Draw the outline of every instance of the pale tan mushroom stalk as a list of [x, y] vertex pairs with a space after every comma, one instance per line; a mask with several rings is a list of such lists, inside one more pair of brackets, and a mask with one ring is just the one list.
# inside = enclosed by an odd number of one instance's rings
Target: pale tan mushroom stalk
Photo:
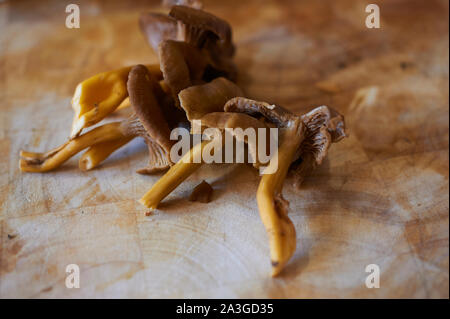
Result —
[[114, 122], [97, 127], [90, 131], [75, 138], [70, 140], [57, 148], [45, 153], [37, 153], [22, 151], [20, 153], [21, 158], [19, 163], [21, 171], [26, 172], [46, 172], [54, 169], [58, 167], [76, 154], [84, 149], [96, 144], [119, 139], [126, 137], [126, 134], [124, 133], [120, 122]]
[[114, 152], [131, 141], [135, 136], [125, 136], [116, 140], [99, 143], [92, 146], [83, 154], [79, 160], [79, 168], [82, 170], [90, 170], [96, 167]]
[[335, 111], [331, 111], [325, 106], [319, 107], [302, 116], [298, 116], [279, 106], [263, 102], [254, 101], [249, 99], [237, 97], [227, 102], [224, 108], [226, 112], [241, 112], [258, 117], [262, 116], [268, 121], [277, 125], [281, 132], [281, 141], [277, 153], [271, 160], [269, 166], [276, 162], [279, 168], [272, 174], [263, 174], [257, 193], [257, 199], [260, 215], [269, 237], [272, 268], [272, 276], [278, 275], [282, 270], [295, 251], [296, 243], [295, 228], [287, 215], [289, 203], [281, 196], [283, 182], [292, 163], [300, 159], [301, 164], [293, 170], [300, 183], [307, 171], [311, 170], [323, 161], [332, 142], [336, 142], [345, 137], [345, 126], [343, 117]]

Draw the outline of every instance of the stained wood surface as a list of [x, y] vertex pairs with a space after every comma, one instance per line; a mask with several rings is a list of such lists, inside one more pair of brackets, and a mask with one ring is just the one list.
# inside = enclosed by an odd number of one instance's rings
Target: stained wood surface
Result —
[[[269, 278], [270, 262], [267, 237], [258, 214], [255, 195], [259, 179], [257, 171], [245, 166], [205, 167], [178, 188], [152, 216], [145, 216], [145, 210], [137, 201], [159, 176], [140, 176], [134, 172], [146, 164], [146, 146], [138, 139], [116, 153], [95, 171], [79, 172], [75, 157], [57, 171], [46, 174], [22, 174], [18, 168], [18, 150], [44, 151], [61, 144], [68, 137], [72, 116], [70, 100], [77, 83], [94, 74], [127, 65], [157, 62], [156, 57], [139, 32], [137, 21], [140, 12], [157, 9], [157, 5], [147, 1], [78, 1], [81, 11], [81, 29], [65, 28], [65, 1], [5, 1], [0, 4], [1, 85], [0, 98], [0, 297], [269, 297], [348, 298], [406, 297], [449, 298], [449, 178], [448, 1], [380, 1], [381, 29], [368, 29], [364, 26], [366, 1], [206, 1], [205, 9], [229, 21], [233, 27], [240, 73], [239, 83], [249, 97], [280, 104], [299, 113], [325, 103], [345, 114], [350, 137], [332, 147], [327, 161], [307, 178], [301, 190], [296, 192], [287, 180], [284, 193], [290, 204], [290, 216], [297, 230], [297, 251], [281, 277]], [[213, 203], [206, 204], [188, 202], [189, 191], [204, 178], [215, 188]], [[79, 264], [81, 271], [81, 289], [67, 289], [64, 284], [67, 264]], [[365, 285], [367, 264], [378, 264], [381, 272], [380, 289], [368, 289]]]

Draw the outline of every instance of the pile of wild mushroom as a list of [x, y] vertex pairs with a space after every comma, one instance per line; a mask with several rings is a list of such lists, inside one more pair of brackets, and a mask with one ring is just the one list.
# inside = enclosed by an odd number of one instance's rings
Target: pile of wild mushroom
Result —
[[[149, 174], [169, 169], [139, 201], [144, 205], [154, 210], [162, 200], [204, 163], [192, 161], [205, 147], [210, 147], [214, 140], [206, 140], [194, 145], [179, 161], [173, 163], [170, 152], [175, 141], [170, 138], [173, 128], [191, 128], [194, 120], [200, 120], [203, 128], [216, 128], [223, 131], [229, 128], [278, 128], [278, 152], [269, 160], [269, 166], [276, 163], [278, 167], [273, 173], [263, 175], [257, 193], [257, 201], [261, 217], [269, 237], [273, 277], [279, 274], [296, 249], [295, 229], [288, 215], [288, 203], [282, 196], [283, 182], [288, 173], [293, 173], [297, 188], [306, 174], [322, 162], [331, 144], [345, 137], [344, 119], [341, 115], [325, 106], [318, 107], [303, 115], [296, 115], [277, 105], [247, 99], [236, 83], [237, 71], [232, 59], [235, 51], [230, 25], [221, 19], [197, 8], [195, 0], [193, 6], [173, 6], [168, 15], [157, 13], [148, 13], [141, 15], [139, 23], [142, 31], [152, 48], [158, 53], [160, 65], [138, 65], [98, 74], [80, 83], [76, 89], [71, 103], [75, 113], [69, 140], [62, 145], [46, 153], [21, 152], [20, 169], [24, 172], [45, 172], [55, 169], [80, 151], [87, 149], [79, 161], [79, 167], [85, 171], [95, 168], [112, 153], [138, 136], [144, 138], [149, 150], [149, 162], [147, 167], [139, 169], [138, 173]], [[97, 126], [86, 132], [82, 131], [96, 124], [116, 110], [131, 107], [133, 112], [131, 116], [123, 120]], [[190, 199], [205, 202], [210, 200], [212, 188], [203, 181], [193, 192]], [[258, 146], [245, 139], [249, 153], [255, 154]], [[252, 161], [253, 166], [258, 168], [260, 163]]]

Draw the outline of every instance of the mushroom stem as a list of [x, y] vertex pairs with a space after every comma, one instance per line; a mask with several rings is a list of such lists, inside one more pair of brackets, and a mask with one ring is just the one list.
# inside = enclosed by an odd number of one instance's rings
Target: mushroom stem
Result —
[[121, 122], [113, 122], [97, 127], [90, 131], [75, 138], [70, 140], [59, 147], [46, 153], [35, 153], [23, 151], [20, 152], [20, 169], [24, 172], [45, 172], [56, 168], [73, 156], [82, 150], [95, 144], [118, 139], [126, 137], [122, 131], [121, 126]]
[[295, 228], [292, 222], [287, 215], [288, 202], [284, 200], [281, 193], [284, 181], [293, 158], [299, 146], [303, 139], [303, 134], [301, 133], [302, 125], [300, 119], [295, 119], [292, 124], [285, 132], [280, 146], [276, 155], [277, 158], [272, 158], [269, 165], [273, 165], [274, 161], [278, 160], [278, 168], [274, 174], [265, 174], [261, 179], [257, 192], [257, 201], [261, 218], [269, 237], [270, 250], [272, 266], [272, 277], [279, 274], [296, 249], [296, 237]]
[[96, 167], [104, 160], [115, 151], [130, 142], [135, 136], [125, 136], [118, 139], [95, 144], [88, 149], [81, 157], [79, 161], [79, 168], [82, 170], [88, 170], [92, 169]]
[[202, 165], [202, 163], [194, 163], [193, 159], [201, 157], [201, 153], [205, 145], [206, 145], [211, 141], [207, 140], [196, 145], [187, 153], [161, 177], [143, 197], [138, 201], [142, 204], [151, 209], [156, 209], [159, 203], [179, 185]]

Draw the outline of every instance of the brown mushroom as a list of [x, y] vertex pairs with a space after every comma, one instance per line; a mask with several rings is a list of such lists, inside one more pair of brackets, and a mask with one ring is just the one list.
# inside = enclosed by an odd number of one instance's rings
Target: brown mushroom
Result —
[[122, 127], [126, 132], [143, 137], [147, 144], [149, 151], [149, 162], [148, 167], [137, 171], [140, 173], [153, 173], [167, 168], [173, 164], [170, 159], [170, 150], [174, 142], [170, 138], [170, 127], [154, 93], [157, 86], [157, 81], [151, 75], [143, 65], [136, 65], [130, 72], [127, 84], [128, 91], [130, 98], [130, 102], [135, 114], [125, 121]]
[[[156, 51], [160, 50], [159, 46], [165, 41], [172, 41], [176, 40], [187, 44], [202, 52], [203, 59], [206, 63], [201, 71], [203, 80], [207, 82], [217, 77], [223, 76], [235, 81], [237, 70], [232, 60], [235, 50], [232, 40], [232, 35], [231, 28], [227, 22], [207, 12], [194, 8], [186, 6], [173, 6], [168, 16], [158, 13], [150, 13], [142, 14], [140, 18], [140, 27], [152, 48]], [[170, 48], [166, 48], [166, 52], [159, 52], [160, 60], [163, 68], [164, 63], [163, 59]], [[189, 64], [192, 56], [187, 58], [183, 64]], [[198, 62], [198, 57], [193, 60]], [[179, 92], [174, 91], [175, 96]], [[174, 66], [178, 69], [178, 64]], [[170, 68], [174, 67], [173, 63]]]
[[294, 186], [299, 188], [305, 177], [319, 165], [323, 162], [332, 143], [335, 143], [347, 136], [345, 129], [345, 124], [343, 116], [336, 111], [325, 106], [321, 106], [314, 109], [301, 117], [306, 128], [304, 140], [296, 155], [295, 161], [292, 165], [290, 170], [292, 171], [294, 178]]
[[178, 93], [182, 90], [192, 85], [202, 83], [203, 76], [207, 63], [203, 54], [196, 48], [185, 42], [167, 40], [160, 43], [158, 52], [160, 61], [160, 65], [163, 75], [165, 83], [170, 89], [175, 101], [178, 101]]
[[[200, 157], [207, 152], [214, 156], [216, 150], [222, 152], [224, 135], [217, 136], [209, 135], [204, 131], [207, 139], [196, 145], [186, 154], [164, 175], [151, 188], [140, 200], [141, 203], [152, 209], [156, 209], [160, 202], [171, 192], [202, 165], [204, 158]], [[201, 118], [201, 123], [202, 129], [209, 128], [214, 128], [219, 129], [223, 134], [226, 128], [232, 129], [241, 128], [244, 130], [248, 128], [253, 128], [257, 131], [260, 128], [267, 128], [265, 123], [248, 115], [240, 113], [234, 113], [214, 112], [207, 114]], [[258, 158], [256, 144], [251, 143], [243, 136], [232, 134], [236, 139], [240, 139], [249, 145], [251, 160], [243, 160], [246, 162], [256, 163]], [[195, 157], [201, 159], [199, 162], [194, 161]], [[215, 100], [212, 95], [212, 100]], [[222, 153], [222, 159], [224, 154]]]
[[244, 95], [243, 94], [242, 90], [235, 84], [225, 78], [220, 77], [206, 84], [192, 86], [181, 91], [178, 96], [181, 108], [184, 110], [189, 121], [200, 119], [205, 115], [209, 113], [223, 111], [224, 104], [231, 98]]
[[232, 33], [230, 25], [225, 21], [205, 11], [186, 6], [173, 6], [170, 11], [169, 15], [178, 21], [178, 39], [182, 39], [198, 48], [202, 48], [206, 45], [211, 45], [219, 41], [223, 50], [222, 54], [231, 57], [234, 53], [234, 46], [232, 43]]
[[[255, 168], [259, 168], [262, 164], [258, 156], [258, 143], [260, 131], [262, 128], [266, 138], [270, 138], [270, 132], [268, 129], [274, 126], [243, 113], [221, 112], [214, 112], [204, 115], [201, 119], [202, 128], [216, 128], [220, 130], [222, 134], [230, 134], [237, 142], [241, 142], [248, 146], [248, 152], [245, 152], [244, 149], [238, 150], [237, 143], [234, 154], [234, 161], [237, 163], [252, 163]], [[250, 136], [245, 133], [249, 127], [253, 129], [255, 133], [254, 140], [248, 138]], [[266, 143], [266, 155], [270, 145]], [[244, 152], [242, 157], [238, 157], [242, 151]], [[215, 136], [209, 136], [206, 134], [211, 140]]]

